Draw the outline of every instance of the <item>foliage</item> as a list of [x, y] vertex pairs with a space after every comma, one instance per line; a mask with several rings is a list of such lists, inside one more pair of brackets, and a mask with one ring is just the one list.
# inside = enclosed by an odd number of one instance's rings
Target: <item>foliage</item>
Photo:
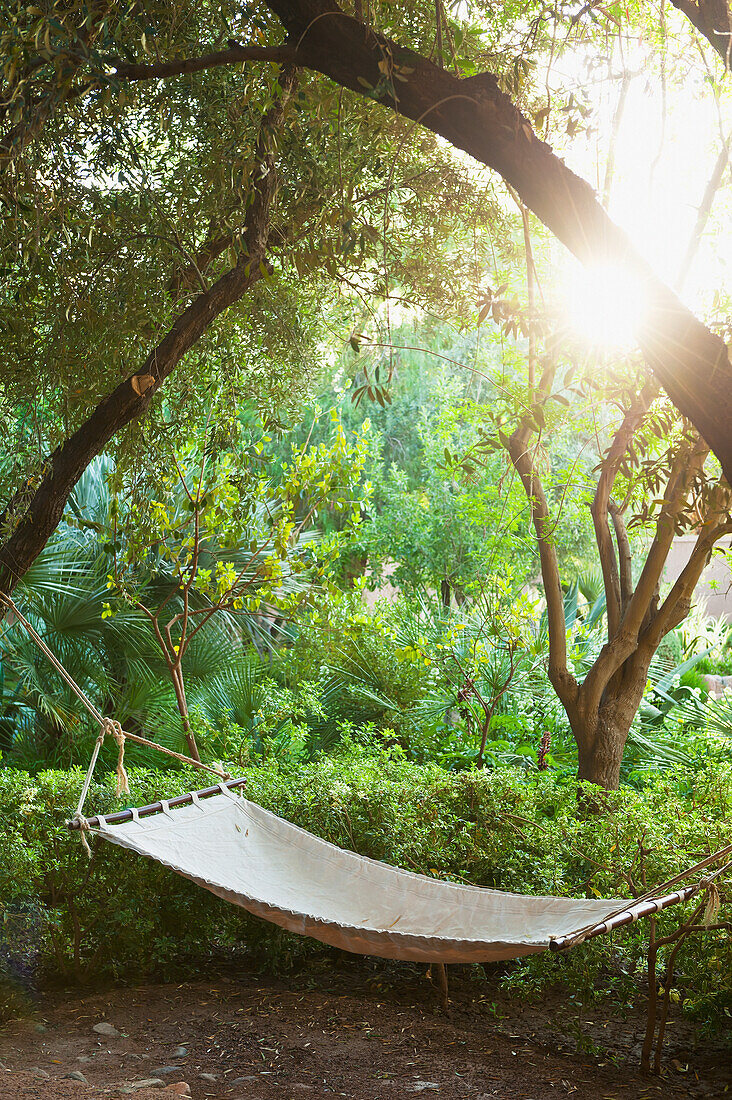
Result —
[[[449, 774], [434, 765], [422, 767], [407, 763], [398, 751], [373, 752], [346, 741], [340, 753], [294, 769], [272, 760], [247, 772], [249, 797], [330, 841], [420, 873], [502, 889], [541, 894], [604, 896], [628, 895], [627, 873], [638, 874], [639, 843], [649, 884], [667, 879], [728, 839], [732, 810], [729, 766], [699, 771], [696, 775], [679, 770], [649, 784], [642, 793], [626, 790], [609, 795], [605, 819], [579, 817], [576, 786], [543, 773], [530, 781], [514, 770]], [[24, 772], [0, 769], [0, 797], [7, 826], [0, 837], [0, 896], [7, 926], [21, 943], [23, 921], [37, 923], [37, 965], [77, 980], [91, 980], [103, 974], [125, 974], [125, 978], [170, 971], [215, 945], [244, 945], [272, 966], [281, 966], [314, 949], [312, 944], [257, 921], [155, 864], [100, 843], [91, 866], [63, 824], [75, 803], [82, 778], [80, 771], [43, 773], [32, 778]], [[535, 992], [560, 980], [591, 996], [635, 997], [646, 929], [640, 925], [586, 945], [560, 957], [531, 959], [502, 967], [509, 985], [518, 991]], [[685, 951], [677, 985], [685, 1010], [705, 1019], [720, 1019], [730, 1006], [731, 940], [713, 931], [694, 938]], [[132, 771], [132, 802], [139, 804], [198, 785], [194, 773]], [[103, 811], [114, 806], [112, 778], [92, 785], [88, 808]], [[673, 927], [682, 913], [670, 909], [658, 920], [661, 928]]]
[[[108, 462], [95, 462], [82, 478], [60, 529], [23, 579], [16, 598], [37, 629], [100, 711], [113, 714], [132, 732], [140, 732], [177, 750], [181, 747], [180, 701], [169, 676], [171, 665], [181, 672], [191, 705], [220, 723], [221, 715], [211, 704], [212, 692], [230, 688], [234, 695], [241, 670], [259, 665], [259, 656], [246, 653], [254, 642], [266, 653], [274, 644], [273, 631], [284, 634], [295, 607], [327, 579], [349, 529], [359, 521], [363, 487], [357, 487], [366, 442], [362, 435], [347, 437], [336, 420], [330, 444], [296, 448], [279, 470], [249, 462], [248, 448], [195, 452], [172, 462], [175, 471], [194, 453], [203, 462], [196, 485], [200, 509], [181, 489], [174, 473], [158, 485], [153, 496], [150, 481], [140, 475], [132, 485]], [[34, 769], [40, 764], [64, 765], [84, 759], [95, 733], [78, 701], [21, 628], [6, 621], [0, 640], [0, 738], [15, 762]], [[344, 531], [318, 540], [306, 525], [324, 499], [348, 514]], [[158, 646], [145, 600], [164, 610], [172, 632], [168, 640], [163, 619], [158, 625], [165, 647]], [[180, 624], [187, 585], [191, 625], [182, 647]], [[250, 449], [261, 454], [265, 443], [255, 440]]]
[[[9, 463], [0, 470], [0, 501], [5, 504], [15, 490], [32, 491], [45, 453], [61, 442], [124, 377], [131, 376], [192, 298], [233, 266], [242, 254], [246, 216], [257, 181], [256, 145], [263, 121], [280, 91], [281, 69], [266, 62], [252, 70], [215, 69], [186, 80], [128, 82], [114, 75], [109, 60], [183, 55], [196, 48], [220, 49], [228, 38], [280, 39], [281, 29], [274, 15], [232, 3], [116, 7], [28, 5], [12, 0], [0, 21], [3, 63], [0, 96], [0, 149], [4, 182], [2, 240], [6, 278], [0, 296], [0, 408], [6, 417]], [[503, 239], [503, 212], [473, 168], [457, 160], [432, 136], [387, 116], [374, 128], [371, 106], [303, 73], [277, 144], [281, 183], [272, 217], [270, 271], [235, 308], [204, 334], [166, 387], [165, 396], [148, 410], [144, 430], [133, 424], [111, 446], [134, 467], [142, 452], [154, 459], [173, 442], [183, 444], [206, 415], [212, 396], [231, 407], [252, 403], [279, 425], [298, 414], [322, 365], [322, 348], [333, 326], [344, 336], [350, 323], [351, 302], [339, 300], [342, 287], [351, 287], [355, 301], [385, 294], [392, 288], [439, 313], [469, 317], [478, 258], [464, 247], [464, 217], [479, 223], [489, 210], [496, 241]]]
[[[115, 500], [112, 539], [113, 568], [106, 586], [116, 594], [116, 606], [129, 605], [142, 614], [150, 626], [170, 676], [189, 752], [197, 760], [198, 749], [190, 721], [182, 663], [202, 630], [228, 616], [232, 647], [238, 648], [236, 619], [243, 616], [251, 634], [268, 644], [278, 616], [290, 618], [313, 584], [323, 580], [338, 557], [341, 542], [359, 522], [369, 486], [357, 486], [364, 462], [366, 441], [362, 434], [348, 440], [334, 412], [332, 443], [292, 448], [289, 460], [268, 474], [257, 463], [271, 437], [266, 436], [246, 448], [233, 439], [225, 450], [205, 431], [172, 459], [176, 475], [156, 477], [150, 485], [135, 483], [135, 495], [121, 515]], [[340, 534], [317, 540], [311, 523], [323, 504], [348, 516]], [[105, 604], [104, 617], [113, 615], [112, 603]], [[219, 433], [225, 426], [219, 416], [216, 428]]]
[[[113, 570], [109, 587], [118, 591], [123, 603], [140, 604], [148, 589], [167, 577], [175, 595], [197, 594], [205, 611], [201, 617], [207, 620], [213, 610], [243, 611], [251, 617], [269, 607], [272, 613], [291, 613], [297, 603], [296, 578], [306, 572], [311, 580], [324, 578], [339, 549], [338, 539], [317, 540], [312, 537], [312, 522], [324, 505], [346, 514], [350, 525], [359, 524], [368, 489], [358, 484], [366, 456], [367, 440], [364, 433], [345, 434], [335, 412], [331, 418], [330, 438], [316, 446], [291, 447], [289, 456], [279, 470], [266, 449], [272, 438], [265, 434], [256, 440], [237, 439], [237, 421], [230, 425], [227, 447], [205, 432], [172, 457], [170, 472], [157, 472], [144, 480], [136, 477], [131, 500], [130, 487], [121, 481], [113, 507]], [[220, 415], [216, 427], [218, 434], [226, 427]], [[179, 640], [179, 622], [172, 636]], [[126, 500], [122, 511], [118, 499]]]

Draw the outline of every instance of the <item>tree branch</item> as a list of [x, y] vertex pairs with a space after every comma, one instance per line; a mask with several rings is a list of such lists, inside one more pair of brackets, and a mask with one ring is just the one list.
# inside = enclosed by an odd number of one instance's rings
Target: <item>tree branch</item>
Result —
[[608, 510], [612, 519], [618, 548], [621, 614], [624, 614], [632, 594], [632, 558], [630, 545], [623, 515], [620, 509], [611, 499], [608, 503]]
[[549, 677], [560, 699], [565, 706], [573, 706], [579, 687], [567, 667], [566, 630], [564, 603], [555, 544], [551, 532], [551, 519], [545, 494], [540, 480], [536, 474], [532, 457], [520, 430], [507, 439], [507, 448], [512, 462], [521, 480], [530, 505], [537, 539], [542, 577], [546, 600], [549, 637]]
[[663, 570], [676, 530], [676, 520], [685, 502], [692, 482], [701, 469], [708, 454], [708, 449], [704, 441], [697, 437], [687, 447], [681, 446], [676, 455], [664, 494], [664, 504], [656, 522], [656, 532], [637, 585], [623, 617], [622, 629], [635, 638], [640, 629], [654, 591], [661, 578]]
[[295, 64], [297, 60], [297, 50], [294, 46], [266, 47], [237, 45], [232, 45], [226, 50], [214, 52], [196, 57], [192, 57], [151, 64], [137, 64], [124, 62], [120, 59], [109, 59], [108, 64], [114, 68], [114, 76], [122, 80], [135, 81], [158, 79], [199, 72], [211, 68], [254, 61], [266, 61], [281, 64]]
[[715, 545], [724, 535], [732, 532], [732, 521], [729, 515], [730, 491], [726, 485], [720, 485], [718, 494], [721, 499], [708, 517], [700, 531], [690, 557], [658, 611], [651, 621], [641, 637], [642, 644], [656, 648], [666, 634], [685, 619], [689, 612], [695, 588], [708, 563]]
[[205, 287], [203, 276], [210, 265], [233, 244], [233, 234], [228, 234], [209, 239], [195, 256], [177, 272], [171, 278], [168, 284], [169, 293], [176, 294], [182, 291], [191, 292], [197, 287]]
[[98, 404], [86, 421], [49, 456], [44, 464], [40, 481], [29, 501], [17, 493], [0, 517], [0, 530], [10, 531], [0, 549], [0, 591], [9, 593], [39, 553], [61, 519], [69, 494], [91, 461], [120, 429], [146, 412], [154, 395], [184, 356], [218, 317], [245, 294], [252, 285], [269, 272], [265, 262], [271, 209], [276, 189], [275, 155], [271, 148], [271, 130], [280, 122], [295, 79], [292, 69], [282, 77], [283, 95], [263, 119], [256, 154], [259, 170], [251, 204], [248, 209], [242, 241], [242, 252], [236, 264], [206, 291], [198, 296], [179, 316], [163, 340], [152, 350], [136, 373], [124, 381]]
[[649, 380], [631, 404], [613, 438], [602, 466], [592, 504], [591, 511], [602, 571], [608, 618], [608, 637], [610, 641], [618, 633], [624, 604], [616, 555], [609, 526], [608, 515], [610, 496], [620, 464], [657, 391], [657, 385], [654, 380]]
[[732, 40], [732, 21], [727, 0], [671, 0], [674, 7], [683, 13], [710, 44], [723, 60], [728, 70], [730, 66], [730, 51]]
[[676, 519], [686, 500], [691, 484], [701, 468], [708, 453], [708, 448], [698, 436], [685, 445], [680, 446], [674, 459], [664, 495], [665, 501], [657, 520], [655, 534], [636, 587], [623, 614], [617, 634], [604, 645], [582, 684], [583, 705], [591, 710], [597, 707], [608, 684], [625, 662], [637, 650], [639, 634], [648, 616], [676, 530]]

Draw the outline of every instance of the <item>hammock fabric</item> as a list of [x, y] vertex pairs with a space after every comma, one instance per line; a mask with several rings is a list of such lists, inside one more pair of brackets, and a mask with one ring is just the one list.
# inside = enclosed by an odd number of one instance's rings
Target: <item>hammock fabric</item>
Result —
[[[663, 905], [614, 899], [575, 899], [521, 895], [442, 881], [396, 868], [336, 847], [237, 795], [225, 784], [186, 796], [189, 804], [173, 810], [169, 803], [121, 813], [88, 820], [93, 834], [157, 861], [226, 900], [288, 930], [355, 953], [423, 962], [456, 963], [498, 961], [544, 951], [563, 937], [575, 943], [577, 930], [594, 928], [621, 914], [612, 924], [630, 922]], [[215, 792], [225, 796], [201, 800], [201, 795]]]

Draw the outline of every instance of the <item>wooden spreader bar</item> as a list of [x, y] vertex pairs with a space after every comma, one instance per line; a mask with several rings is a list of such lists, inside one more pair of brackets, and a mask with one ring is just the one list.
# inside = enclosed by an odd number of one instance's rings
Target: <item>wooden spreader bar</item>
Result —
[[[246, 778], [224, 780], [220, 784], [196, 791], [178, 795], [166, 801], [170, 809], [192, 803], [194, 794], [199, 798], [204, 798], [221, 793], [221, 785], [231, 790], [246, 785]], [[132, 820], [133, 814], [131, 808], [103, 816], [105, 823], [116, 824]], [[146, 817], [162, 812], [163, 808], [161, 801], [137, 808], [138, 817]], [[99, 816], [87, 819], [88, 826], [92, 828], [100, 827]], [[81, 823], [77, 820], [69, 820], [65, 823], [69, 829], [79, 829]]]
[[636, 906], [632, 906], [621, 911], [602, 922], [586, 930], [551, 939], [549, 945], [552, 951], [566, 950], [597, 936], [603, 935], [617, 928], [633, 923], [639, 919], [656, 913], [673, 904], [686, 901], [699, 891], [699, 884], [695, 884], [658, 898], [648, 900]]

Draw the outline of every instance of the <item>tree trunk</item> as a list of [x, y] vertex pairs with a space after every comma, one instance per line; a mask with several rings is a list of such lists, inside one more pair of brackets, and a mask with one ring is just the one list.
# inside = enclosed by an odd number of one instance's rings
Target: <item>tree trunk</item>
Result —
[[175, 694], [183, 731], [190, 755], [195, 761], [200, 762], [200, 755], [192, 728], [191, 728], [183, 677], [182, 669], [179, 665], [171, 670]]
[[620, 768], [630, 728], [641, 702], [647, 679], [650, 658], [641, 657], [637, 650], [621, 668], [608, 685], [596, 707], [584, 706], [584, 685], [580, 686], [578, 706], [570, 715], [570, 722], [578, 747], [578, 779], [612, 790], [618, 789], [620, 781]]
[[620, 780], [620, 767], [630, 724], [625, 728], [615, 720], [606, 715], [598, 714], [593, 725], [586, 725], [580, 730], [572, 729], [578, 744], [579, 757], [578, 779], [612, 790], [618, 789]]

